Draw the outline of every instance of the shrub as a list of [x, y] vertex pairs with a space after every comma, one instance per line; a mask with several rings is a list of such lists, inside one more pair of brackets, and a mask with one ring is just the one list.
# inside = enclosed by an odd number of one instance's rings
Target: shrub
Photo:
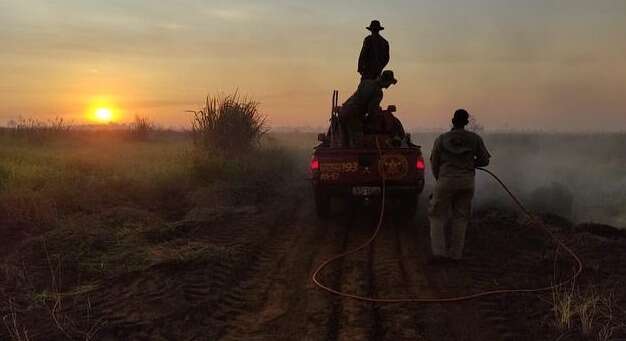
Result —
[[140, 140], [144, 140], [148, 138], [153, 134], [156, 129], [156, 125], [149, 117], [145, 116], [135, 115], [134, 122], [129, 125], [129, 129], [128, 133], [131, 138]]
[[242, 97], [236, 94], [225, 96], [207, 96], [204, 107], [198, 111], [190, 111], [194, 114], [192, 122], [192, 133], [195, 145], [201, 149], [228, 153], [241, 153], [257, 147], [261, 139], [268, 131], [265, 124], [266, 117], [258, 111], [259, 103], [247, 97]]

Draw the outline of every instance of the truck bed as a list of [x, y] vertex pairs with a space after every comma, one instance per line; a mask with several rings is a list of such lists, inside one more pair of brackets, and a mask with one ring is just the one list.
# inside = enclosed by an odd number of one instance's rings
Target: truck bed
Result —
[[424, 187], [424, 172], [425, 166], [420, 147], [412, 144], [408, 141], [404, 146], [393, 146], [387, 136], [368, 136], [369, 140], [356, 147], [334, 147], [323, 143], [315, 148], [313, 154], [311, 162], [312, 182], [318, 215], [322, 217], [327, 217], [330, 210], [330, 197], [381, 197], [383, 177], [385, 181], [385, 194], [401, 204], [408, 216], [413, 216], [416, 210], [417, 200]]
[[424, 171], [425, 165], [421, 151], [421, 147], [413, 144], [408, 139], [402, 144], [395, 146], [388, 135], [366, 135], [357, 147], [334, 147], [328, 144], [321, 144], [314, 149], [312, 161], [312, 178], [314, 188], [329, 193], [336, 194], [375, 195], [379, 192], [383, 178], [383, 174], [386, 182], [387, 193], [400, 192], [420, 194], [424, 185]]

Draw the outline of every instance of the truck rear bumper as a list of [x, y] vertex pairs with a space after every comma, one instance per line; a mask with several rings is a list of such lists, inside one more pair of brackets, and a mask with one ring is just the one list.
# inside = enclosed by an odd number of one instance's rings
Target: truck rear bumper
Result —
[[[326, 184], [314, 181], [312, 187], [322, 190], [330, 195], [337, 196], [376, 196], [380, 195], [381, 183], [367, 184]], [[401, 195], [409, 195], [413, 194], [418, 195], [424, 190], [424, 181], [420, 181], [413, 184], [386, 184], [385, 189], [386, 194], [390, 196]], [[380, 189], [379, 191], [374, 190], [377, 188]]]

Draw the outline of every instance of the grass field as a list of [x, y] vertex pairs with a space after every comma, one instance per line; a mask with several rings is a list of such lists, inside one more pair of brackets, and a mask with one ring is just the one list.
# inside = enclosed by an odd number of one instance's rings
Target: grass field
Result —
[[[264, 147], [249, 155], [220, 155], [196, 150], [187, 133], [163, 132], [150, 139], [135, 140], [118, 131], [68, 131], [42, 142], [17, 137], [7, 131], [0, 132], [0, 223], [11, 228], [16, 235], [31, 234], [66, 225], [77, 217], [96, 216], [121, 207], [144, 211], [164, 221], [174, 221], [182, 218], [195, 206], [208, 204], [199, 202], [202, 193], [220, 190], [221, 195], [213, 197], [211, 205], [232, 205], [253, 202], [267, 196], [254, 197], [254, 193], [263, 193], [286, 177], [305, 177], [308, 156], [315, 143], [315, 133], [288, 133], [272, 134], [264, 139]], [[622, 226], [626, 225], [626, 176], [623, 172], [626, 166], [626, 135], [485, 134], [485, 140], [493, 156], [491, 167], [533, 208], [551, 210], [579, 221], [594, 221]], [[506, 202], [506, 198], [489, 179], [479, 176], [478, 203]], [[426, 158], [436, 134], [413, 134], [414, 142], [421, 144]], [[550, 200], [551, 195], [569, 196], [572, 203], [571, 212]]]
[[184, 220], [187, 214], [200, 208], [207, 210], [257, 204], [271, 197], [271, 193], [279, 188], [281, 181], [294, 176], [292, 156], [289, 152], [274, 145], [237, 157], [200, 152], [194, 148], [187, 134], [165, 134], [146, 141], [135, 141], [118, 132], [72, 132], [37, 144], [6, 134], [0, 136], [0, 237], [7, 246], [0, 253], [4, 255], [12, 250], [13, 244], [27, 240], [47, 240], [46, 252], [57, 255], [62, 254], [65, 268], [73, 267], [86, 279], [121, 271], [138, 270], [153, 263], [154, 259], [149, 256], [150, 240], [171, 232], [168, 223]]

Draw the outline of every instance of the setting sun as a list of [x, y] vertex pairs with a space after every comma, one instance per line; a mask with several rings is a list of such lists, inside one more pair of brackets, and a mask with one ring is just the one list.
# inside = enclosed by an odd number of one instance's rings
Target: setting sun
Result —
[[106, 124], [118, 122], [122, 117], [122, 109], [116, 105], [116, 98], [106, 94], [98, 95], [87, 99], [86, 103], [85, 118], [90, 122], [98, 124]]
[[95, 110], [95, 117], [97, 121], [104, 122], [110, 122], [112, 119], [112, 111], [108, 108], [99, 108]]

